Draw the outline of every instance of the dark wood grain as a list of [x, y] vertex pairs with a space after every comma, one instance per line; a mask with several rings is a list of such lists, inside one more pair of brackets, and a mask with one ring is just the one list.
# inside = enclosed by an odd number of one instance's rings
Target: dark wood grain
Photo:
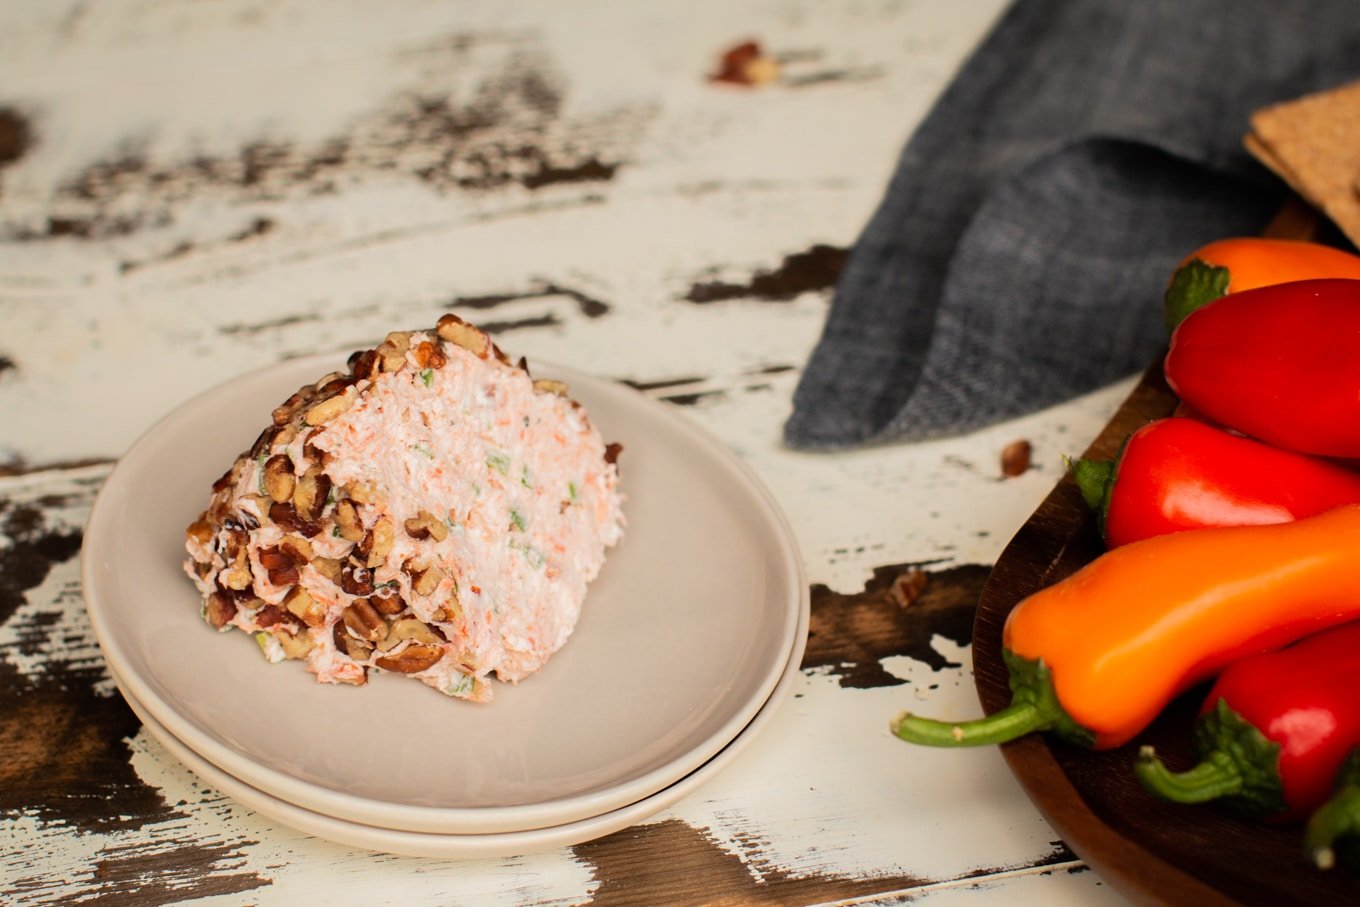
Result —
[[[1005, 758], [1027, 793], [1069, 846], [1125, 895], [1140, 903], [1203, 906], [1230, 904], [1311, 905], [1348, 903], [1360, 898], [1360, 880], [1341, 871], [1320, 872], [1303, 859], [1297, 826], [1268, 825], [1241, 818], [1221, 807], [1168, 805], [1147, 795], [1133, 778], [1132, 765], [1139, 744], [1150, 743], [1176, 769], [1190, 766], [1189, 732], [1202, 688], [1182, 696], [1150, 729], [1126, 746], [1106, 752], [1092, 752], [1035, 734], [1002, 747]], [[1092, 516], [1071, 478], [1061, 480], [1002, 553], [981, 594], [974, 629], [975, 681], [984, 710], [991, 714], [1011, 700], [1006, 671], [1000, 657], [1002, 628], [1008, 612], [1028, 594], [1068, 576], [1103, 550]], [[1171, 413], [1177, 401], [1162, 379], [1160, 363], [1151, 367], [1085, 455], [1105, 459], [1114, 457], [1124, 438], [1139, 425]]]

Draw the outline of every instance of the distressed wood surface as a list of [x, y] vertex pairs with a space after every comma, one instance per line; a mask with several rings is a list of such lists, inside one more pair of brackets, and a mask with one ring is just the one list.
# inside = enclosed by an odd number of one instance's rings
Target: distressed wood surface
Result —
[[[945, 715], [979, 711], [969, 670], [973, 604], [997, 554], [1131, 387], [1133, 381], [967, 437], [827, 456], [791, 453], [778, 442], [792, 390], [823, 321], [830, 289], [908, 134], [1003, 6], [1002, 2], [591, 2], [333, 3], [154, 0], [65, 1], [0, 7], [0, 798], [0, 902], [22, 904], [414, 904], [987, 903], [1122, 904], [1043, 822], [995, 751], [939, 752], [904, 746], [887, 733], [888, 718], [908, 704]], [[683, 801], [635, 827], [557, 852], [493, 861], [421, 860], [360, 851], [307, 836], [250, 811], [196, 778], [144, 732], [108, 677], [80, 600], [79, 551], [89, 505], [120, 453], [171, 408], [212, 384], [295, 355], [372, 345], [390, 329], [424, 325], [449, 309], [487, 326], [506, 350], [627, 382], [717, 434], [764, 478], [792, 522], [813, 583], [812, 633], [796, 687], [758, 738], [728, 768]], [[713, 82], [722, 52], [753, 38], [778, 65], [777, 77], [757, 87]], [[1032, 468], [1006, 479], [1000, 452], [1018, 438], [1031, 442]], [[893, 586], [917, 569], [927, 577], [921, 598], [904, 610]]]

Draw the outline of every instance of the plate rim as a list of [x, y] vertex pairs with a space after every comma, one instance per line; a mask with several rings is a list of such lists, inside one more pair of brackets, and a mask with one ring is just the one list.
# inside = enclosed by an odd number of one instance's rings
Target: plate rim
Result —
[[[277, 798], [216, 766], [142, 711], [144, 707], [123, 688], [120, 677], [110, 666], [109, 671], [125, 700], [149, 733], [186, 768], [254, 812], [309, 835], [353, 847], [408, 856], [453, 859], [505, 858], [559, 849], [599, 838], [639, 823], [688, 796], [728, 766], [757, 737], [788, 698], [795, 679], [799, 677], [810, 618], [810, 609], [800, 610], [798, 639], [770, 696], [743, 729], [728, 744], [688, 774], [647, 797], [607, 812], [561, 825], [500, 833], [431, 833], [371, 826], [320, 813]], [[373, 842], [383, 839], [396, 846], [375, 847]]]
[[[485, 834], [557, 825], [649, 796], [705, 762], [734, 739], [768, 699], [780, 679], [779, 661], [766, 670], [755, 690], [713, 733], [659, 766], [627, 782], [596, 787], [569, 796], [503, 806], [437, 806], [394, 802], [344, 792], [342, 782], [330, 788], [259, 763], [221, 739], [206, 734], [153, 691], [131, 666], [113, 627], [107, 624], [94, 557], [82, 557], [82, 584], [87, 613], [106, 661], [118, 664], [122, 677], [139, 703], [163, 726], [210, 761], [266, 793], [329, 816], [342, 812], [350, 821], [417, 832]], [[612, 396], [623, 407], [642, 407], [696, 443], [739, 480], [763, 506], [763, 516], [775, 545], [780, 575], [792, 586], [792, 595], [780, 613], [784, 615], [778, 649], [784, 659], [799, 645], [799, 612], [810, 609], [810, 595], [801, 554], [793, 530], [775, 497], [749, 466], [711, 432], [621, 383], [542, 360], [534, 362], [535, 373], [560, 377], [591, 394]], [[264, 379], [261, 373], [317, 375], [343, 361], [344, 353], [326, 352], [284, 360], [236, 375], [195, 395], [156, 421], [123, 455], [103, 483], [86, 522], [83, 552], [104, 535], [106, 505], [129, 468], [161, 433], [168, 432], [190, 412], [247, 381]]]

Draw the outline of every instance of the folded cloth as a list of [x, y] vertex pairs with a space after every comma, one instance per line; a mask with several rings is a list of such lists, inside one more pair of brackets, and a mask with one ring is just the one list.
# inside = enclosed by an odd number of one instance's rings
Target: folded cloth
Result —
[[1349, 0], [1017, 0], [969, 59], [908, 142], [881, 205], [860, 235], [837, 286], [823, 333], [797, 388], [784, 440], [794, 448], [832, 450], [868, 443], [917, 440], [965, 432], [1085, 393], [1146, 368], [1166, 342], [1159, 300], [1176, 262], [1206, 241], [1260, 232], [1286, 197], [1285, 188], [1241, 147], [1253, 109], [1360, 77], [1360, 17]]

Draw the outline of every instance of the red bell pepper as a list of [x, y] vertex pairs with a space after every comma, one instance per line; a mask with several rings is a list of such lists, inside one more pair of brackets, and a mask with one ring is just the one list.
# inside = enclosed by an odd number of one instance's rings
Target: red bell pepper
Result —
[[1279, 447], [1316, 455], [1354, 458], [1360, 455], [1360, 280], [1322, 279], [1273, 285], [1239, 293], [1209, 303], [1188, 315], [1173, 332], [1163, 368], [1170, 387], [1185, 403], [1212, 421]]
[[1301, 280], [1332, 277], [1360, 279], [1360, 257], [1337, 248], [1313, 242], [1260, 237], [1239, 237], [1214, 241], [1198, 249], [1181, 262], [1171, 279], [1164, 298], [1165, 314], [1168, 330], [1173, 330], [1190, 311], [1221, 296], [1270, 285]]
[[1191, 418], [1166, 418], [1147, 424], [1130, 435], [1115, 461], [1075, 460], [1070, 470], [1088, 504], [1094, 509], [1107, 546], [1114, 547], [1142, 538], [1193, 528], [1285, 522], [1323, 512], [1341, 504], [1360, 502], [1360, 474], [1323, 460], [1283, 450], [1224, 431]]
[[1286, 648], [1246, 657], [1225, 669], [1207, 695], [1195, 727], [1195, 748], [1200, 760], [1196, 766], [1179, 774], [1169, 771], [1149, 746], [1141, 750], [1134, 771], [1146, 790], [1173, 802], [1196, 803], [1223, 798], [1247, 814], [1283, 821], [1301, 819], [1327, 799], [1342, 762], [1360, 740], [1360, 620], [1316, 633]]
[[1360, 747], [1348, 754], [1337, 775], [1332, 796], [1310, 816], [1305, 828], [1304, 845], [1308, 857], [1321, 869], [1331, 869], [1340, 859], [1352, 872], [1360, 872]]

